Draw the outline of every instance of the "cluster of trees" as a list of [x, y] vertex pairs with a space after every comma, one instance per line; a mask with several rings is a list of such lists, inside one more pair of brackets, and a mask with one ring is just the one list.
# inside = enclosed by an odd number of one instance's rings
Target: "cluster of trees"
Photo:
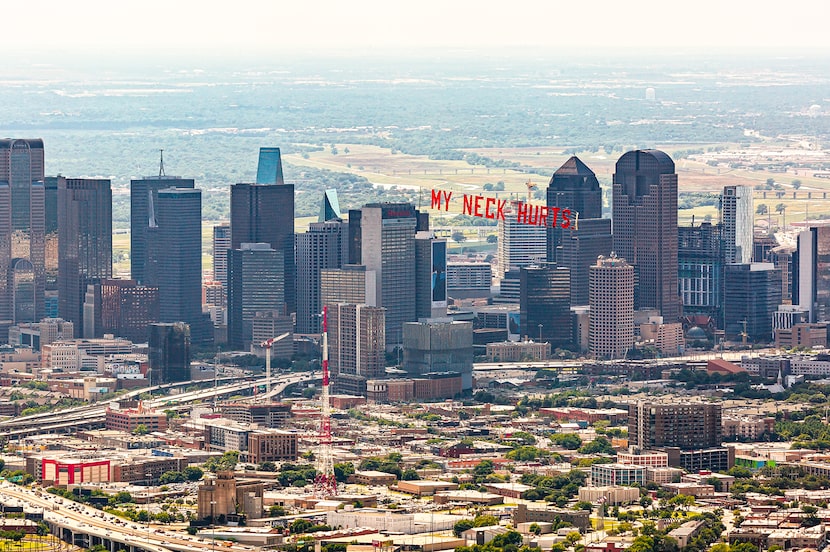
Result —
[[204, 469], [214, 473], [220, 471], [230, 471], [234, 470], [239, 460], [239, 451], [229, 451], [224, 453], [219, 457], [210, 457], [204, 464]]
[[332, 529], [330, 526], [322, 524], [317, 524], [305, 519], [298, 519], [289, 524], [289, 530], [291, 534], [305, 534], [323, 531], [331, 531]]
[[411, 468], [404, 469], [401, 467], [402, 455], [399, 453], [390, 453], [383, 457], [370, 457], [363, 459], [359, 465], [360, 470], [378, 471], [395, 475], [400, 480], [419, 480], [420, 477], [415, 469]]
[[587, 478], [586, 473], [580, 470], [572, 470], [565, 475], [547, 476], [532, 474], [523, 474], [520, 480], [522, 484], [528, 485], [534, 488], [523, 493], [522, 498], [528, 500], [543, 500], [554, 503], [559, 507], [563, 507], [578, 494], [579, 487], [584, 485]]
[[523, 536], [518, 532], [511, 529], [504, 533], [496, 536], [489, 542], [483, 545], [463, 546], [455, 548], [456, 552], [541, 552], [541, 548], [523, 545]]
[[316, 468], [309, 464], [302, 464], [284, 463], [280, 469], [277, 479], [283, 487], [303, 487], [313, 482], [317, 474]]
[[203, 477], [204, 473], [201, 468], [194, 466], [189, 466], [180, 471], [169, 471], [162, 474], [160, 478], [160, 484], [181, 483], [188, 481], [193, 482], [198, 481]]

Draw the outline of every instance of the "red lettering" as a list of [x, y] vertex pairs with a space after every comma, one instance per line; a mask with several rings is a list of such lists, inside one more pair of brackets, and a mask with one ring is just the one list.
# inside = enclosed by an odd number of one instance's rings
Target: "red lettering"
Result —
[[431, 209], [441, 209], [441, 196], [442, 192], [440, 190], [436, 190], [432, 189], [431, 192]]
[[495, 218], [495, 216], [491, 211], [491, 206], [497, 201], [493, 198], [488, 197], [486, 200], [485, 209], [485, 218], [491, 219]]
[[570, 228], [570, 217], [571, 213], [570, 209], [564, 209], [560, 212], [562, 212], [562, 221], [561, 228], [566, 229]]
[[558, 214], [560, 213], [561, 209], [558, 207], [553, 207], [551, 210], [552, 214], [551, 227], [556, 227], [557, 223]]
[[479, 195], [475, 197], [475, 207], [474, 216], [481, 218], [482, 214], [480, 209], [481, 205], [480, 204], [484, 197]]
[[531, 205], [528, 208], [528, 216], [525, 222], [530, 225], [537, 225], [539, 212], [539, 207]]
[[540, 213], [538, 222], [538, 226], [547, 226], [548, 208], [545, 206], [541, 206], [539, 210]]
[[445, 209], [447, 212], [449, 209], [449, 203], [453, 193], [454, 192], [450, 191], [448, 192], [444, 191]]
[[527, 224], [528, 212], [528, 206], [523, 202], [519, 201], [516, 203], [517, 207], [517, 222]]
[[497, 200], [496, 214], [496, 218], [503, 221], [505, 220], [504, 208], [506, 204], [507, 200]]
[[473, 203], [473, 196], [469, 196], [466, 194], [464, 194], [463, 199], [463, 203], [462, 214], [468, 215], [472, 215]]

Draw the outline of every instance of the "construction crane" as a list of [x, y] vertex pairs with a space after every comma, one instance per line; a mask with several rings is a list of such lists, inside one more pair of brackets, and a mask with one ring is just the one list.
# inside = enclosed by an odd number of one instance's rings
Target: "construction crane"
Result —
[[260, 346], [266, 350], [266, 397], [270, 396], [271, 386], [271, 349], [273, 344], [289, 336], [291, 334], [287, 332], [275, 337], [261, 342]]
[[529, 178], [527, 182], [526, 182], [527, 192], [527, 199], [529, 204], [532, 199], [532, 191], [538, 189], [538, 188]]

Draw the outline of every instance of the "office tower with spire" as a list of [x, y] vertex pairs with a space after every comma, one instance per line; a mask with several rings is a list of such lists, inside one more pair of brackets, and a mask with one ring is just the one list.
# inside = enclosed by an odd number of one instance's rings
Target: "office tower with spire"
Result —
[[62, 178], [58, 179], [58, 203], [59, 253], [58, 258], [59, 268], [58, 285], [60, 318], [73, 322], [77, 338], [84, 335], [84, 302], [88, 285], [112, 277], [112, 196], [110, 180]]
[[158, 176], [149, 176], [141, 179], [131, 180], [130, 192], [131, 214], [130, 226], [131, 230], [130, 239], [131, 250], [130, 255], [131, 278], [140, 284], [146, 284], [148, 256], [148, 235], [151, 229], [157, 225], [157, 203], [159, 190], [169, 188], [194, 189], [194, 179], [186, 179], [176, 176], [166, 176], [164, 168], [163, 153], [161, 153]]
[[36, 322], [45, 316], [45, 202], [44, 171], [44, 148], [42, 139], [2, 139], [0, 143], [0, 338], [5, 338], [8, 326], [12, 324]]
[[260, 148], [256, 183], [241, 183], [231, 186], [231, 249], [239, 249], [242, 243], [267, 243], [275, 250], [282, 252], [283, 256], [285, 280], [284, 293], [286, 306], [289, 312], [296, 312], [296, 273], [294, 239], [294, 185], [284, 183], [283, 173], [279, 148]]
[[589, 280], [590, 285], [589, 312], [589, 352], [593, 358], [605, 360], [623, 358], [634, 345], [634, 310], [633, 306], [634, 290], [634, 269], [622, 259], [612, 255], [608, 257], [600, 257], [590, 269]]
[[665, 323], [677, 322], [681, 313], [680, 300], [678, 290], [678, 242], [677, 209], [678, 182], [674, 162], [666, 153], [658, 150], [638, 150], [625, 153], [617, 162], [613, 179], [613, 250], [635, 268], [635, 309], [658, 309]]
[[160, 320], [165, 323], [184, 322], [190, 326], [190, 337], [195, 344], [212, 343], [212, 325], [207, 315], [203, 314], [201, 304], [201, 190], [182, 188], [166, 188], [158, 191], [155, 206], [155, 226], [148, 228], [146, 279], [148, 285], [159, 288]]
[[[600, 219], [602, 215], [602, 193], [596, 174], [576, 156], [572, 156], [558, 169], [553, 174], [546, 190], [546, 204], [549, 210], [556, 208], [568, 209], [577, 214], [581, 231], [583, 221], [589, 219]], [[559, 262], [559, 250], [567, 230], [556, 226], [547, 229], [547, 262]], [[589, 265], [597, 259], [595, 255]]]
[[728, 264], [735, 263], [742, 264], [751, 263], [753, 255], [754, 225], [754, 212], [753, 189], [748, 186], [725, 186], [721, 196], [721, 223], [722, 229], [724, 262]]
[[321, 271], [329, 269], [338, 269], [348, 262], [348, 223], [337, 218], [310, 224], [307, 232], [296, 235], [297, 275], [297, 300], [296, 323], [297, 333], [304, 334], [321, 333], [321, 317], [323, 304], [321, 300]]

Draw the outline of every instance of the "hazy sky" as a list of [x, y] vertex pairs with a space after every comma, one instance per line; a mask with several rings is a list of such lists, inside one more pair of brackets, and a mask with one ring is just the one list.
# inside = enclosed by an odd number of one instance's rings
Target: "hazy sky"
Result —
[[511, 0], [496, 2], [492, 0], [222, 0], [46, 0], [39, 2], [6, 1], [2, 9], [4, 44], [28, 49], [36, 44], [57, 51], [93, 48], [103, 53], [110, 49], [221, 49], [230, 54], [256, 49], [269, 50], [292, 48], [334, 50], [373, 47], [454, 47], [545, 46], [553, 48], [667, 48], [704, 47], [753, 49], [806, 48], [822, 54], [830, 51], [826, 25], [830, 15], [830, 3], [826, 0], [791, 0], [784, 2], [733, 0], [641, 1], [609, 0]]

